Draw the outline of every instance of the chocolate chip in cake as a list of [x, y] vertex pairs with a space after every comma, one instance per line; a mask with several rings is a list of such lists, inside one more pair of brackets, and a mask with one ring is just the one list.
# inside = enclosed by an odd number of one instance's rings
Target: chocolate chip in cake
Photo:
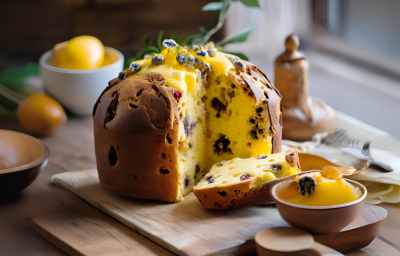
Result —
[[179, 45], [174, 41], [176, 40], [170, 39], [165, 39], [162, 44], [162, 45], [164, 49], [167, 48], [173, 49], [177, 46]]
[[200, 166], [198, 163], [195, 168], [195, 172], [198, 173], [200, 172]]
[[275, 164], [271, 166], [271, 169], [274, 171], [278, 171], [282, 169], [282, 166], [277, 164]]
[[118, 82], [120, 82], [126, 78], [126, 76], [125, 72], [121, 71], [118, 75]]
[[226, 191], [219, 191], [218, 194], [222, 197], [226, 197], [227, 195]]
[[161, 159], [165, 159], [166, 158], [166, 154], [164, 153], [161, 154]]
[[177, 54], [176, 59], [179, 64], [184, 65], [185, 65], [187, 61], [187, 57], [185, 55], [181, 54]]
[[303, 196], [307, 196], [311, 195], [312, 192], [315, 191], [317, 184], [317, 182], [315, 178], [311, 176], [305, 175], [300, 177], [299, 176], [298, 184], [298, 188], [301, 193]]
[[164, 57], [161, 55], [156, 55], [152, 57], [151, 60], [152, 64], [157, 65], [159, 65], [164, 62]]
[[231, 153], [232, 155], [232, 150], [229, 148], [228, 147], [230, 143], [230, 140], [226, 138], [226, 136], [225, 135], [221, 135], [219, 139], [214, 143], [214, 152], [218, 153], [216, 154], [227, 153]]
[[162, 167], [160, 167], [159, 172], [164, 175], [168, 174], [169, 172], [169, 170], [165, 169]]
[[109, 151], [109, 162], [111, 166], [115, 166], [118, 160], [118, 156], [116, 151], [114, 147], [112, 145]]
[[256, 158], [257, 159], [262, 160], [263, 159], [267, 159], [268, 156], [264, 155], [261, 155]]
[[244, 174], [240, 176], [240, 180], [242, 181], [247, 180], [251, 178], [251, 176], [247, 174]]
[[141, 69], [141, 65], [137, 63], [132, 63], [130, 66], [130, 70], [133, 72], [137, 72]]
[[205, 179], [209, 184], [214, 183], [213, 176], [211, 176]]

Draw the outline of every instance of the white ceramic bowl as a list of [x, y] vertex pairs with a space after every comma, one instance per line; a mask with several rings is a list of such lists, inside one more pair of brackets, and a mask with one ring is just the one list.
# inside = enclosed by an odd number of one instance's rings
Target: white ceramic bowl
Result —
[[123, 70], [124, 60], [122, 53], [115, 49], [109, 47], [105, 47], [105, 52], [106, 56], [116, 59], [116, 61], [106, 66], [94, 69], [86, 70], [71, 70], [59, 68], [50, 65], [52, 56], [52, 52], [51, 50], [43, 54], [39, 60], [41, 76], [44, 84], [44, 88], [47, 93], [56, 99], [67, 109], [76, 115], [90, 115], [92, 112], [94, 104], [102, 92], [107, 86], [109, 81], [117, 77], [119, 72]]

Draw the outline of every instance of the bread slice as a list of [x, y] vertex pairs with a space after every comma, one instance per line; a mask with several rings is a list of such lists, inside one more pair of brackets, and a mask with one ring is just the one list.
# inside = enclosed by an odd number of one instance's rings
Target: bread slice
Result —
[[[230, 209], [273, 202], [269, 192], [273, 185], [286, 180], [293, 179], [297, 176], [296, 174], [301, 172], [297, 149], [293, 148], [285, 152], [274, 154], [267, 156], [264, 155], [245, 159], [237, 158], [215, 164], [210, 171], [192, 190], [204, 208], [220, 210], [225, 209]], [[268, 182], [269, 186], [262, 186]]]

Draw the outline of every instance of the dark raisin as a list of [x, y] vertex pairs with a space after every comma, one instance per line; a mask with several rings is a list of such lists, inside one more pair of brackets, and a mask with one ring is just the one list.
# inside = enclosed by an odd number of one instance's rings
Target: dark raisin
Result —
[[184, 186], [185, 188], [189, 186], [190, 184], [190, 180], [187, 176], [184, 181]]
[[214, 151], [219, 154], [224, 153], [232, 153], [231, 149], [228, 147], [230, 143], [230, 140], [226, 138], [226, 136], [225, 135], [221, 135], [219, 139], [214, 143]]
[[118, 101], [119, 93], [120, 92], [116, 91], [112, 94], [113, 98], [112, 101], [110, 103], [109, 107], [107, 108], [106, 117], [104, 123], [104, 127], [107, 122], [109, 122], [115, 118], [117, 110], [118, 105]]
[[264, 155], [261, 155], [256, 158], [260, 160], [263, 159], [267, 159], [268, 156]]
[[195, 168], [195, 172], [198, 173], [200, 172], [200, 167], [198, 163]]
[[316, 189], [317, 183], [316, 179], [314, 177], [306, 175], [302, 176], [301, 176], [298, 181], [298, 188], [303, 196], [308, 196]]
[[243, 181], [251, 178], [250, 175], [246, 174], [244, 174], [240, 176], [240, 180]]
[[222, 191], [217, 193], [222, 197], [226, 197], [227, 195], [226, 191]]
[[161, 156], [162, 159], [165, 159], [166, 155], [165, 153], [162, 153]]
[[260, 106], [256, 111], [257, 113], [261, 113], [263, 110], [262, 106], [261, 108]]
[[184, 120], [184, 129], [186, 136], [189, 136], [191, 133], [191, 125], [190, 125], [188, 116], [186, 116]]
[[190, 142], [189, 144], [189, 148], [192, 148], [192, 144]]
[[132, 177], [135, 181], [136, 180], [138, 179], [138, 175], [132, 175]]
[[161, 167], [160, 166], [159, 172], [164, 175], [168, 174], [169, 172], [169, 170], [165, 169]]
[[257, 132], [256, 130], [252, 130], [251, 133], [251, 137], [254, 139], [258, 139]]
[[126, 78], [126, 74], [122, 71], [118, 74], [118, 80], [119, 82], [125, 79]]
[[282, 169], [282, 166], [277, 164], [275, 164], [271, 166], [271, 169], [274, 171], [278, 171]]
[[206, 178], [206, 180], [210, 185], [210, 183], [214, 183], [213, 176], [209, 176], [211, 177]]
[[226, 105], [225, 105], [217, 98], [215, 96], [211, 102], [213, 108], [220, 113], [220, 112], [225, 110], [226, 109]]
[[224, 165], [221, 163], [216, 164], [217, 167], [222, 167]]
[[117, 152], [116, 151], [114, 147], [112, 145], [109, 151], [109, 162], [111, 166], [115, 166], [118, 160]]
[[250, 124], [251, 123], [255, 124], [256, 123], [255, 119], [251, 118], [250, 120]]

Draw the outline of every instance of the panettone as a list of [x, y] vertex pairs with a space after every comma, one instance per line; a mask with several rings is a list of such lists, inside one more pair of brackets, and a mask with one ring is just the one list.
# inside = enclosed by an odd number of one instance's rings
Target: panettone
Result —
[[132, 63], [129, 69], [120, 73], [118, 77], [111, 81], [94, 106], [94, 125], [95, 147], [98, 171], [101, 184], [111, 191], [127, 196], [175, 202], [182, 201], [184, 196], [192, 191], [192, 187], [206, 174], [212, 165], [223, 160], [229, 160], [236, 157], [244, 158], [281, 152], [281, 96], [263, 72], [254, 65], [237, 57], [218, 51], [211, 43], [204, 46], [180, 47], [172, 40], [165, 40], [163, 44], [165, 48], [161, 53]]
[[[297, 149], [294, 148], [285, 152], [273, 154], [268, 156], [264, 155], [244, 159], [240, 158], [235, 158], [231, 160], [227, 160], [213, 165], [210, 171], [198, 184], [194, 186], [193, 191], [200, 202], [206, 209], [214, 209], [218, 210], [229, 209], [274, 202], [269, 193], [271, 187], [278, 182], [289, 179], [295, 179], [293, 175], [301, 172]], [[272, 186], [264, 186], [269, 183]]]

